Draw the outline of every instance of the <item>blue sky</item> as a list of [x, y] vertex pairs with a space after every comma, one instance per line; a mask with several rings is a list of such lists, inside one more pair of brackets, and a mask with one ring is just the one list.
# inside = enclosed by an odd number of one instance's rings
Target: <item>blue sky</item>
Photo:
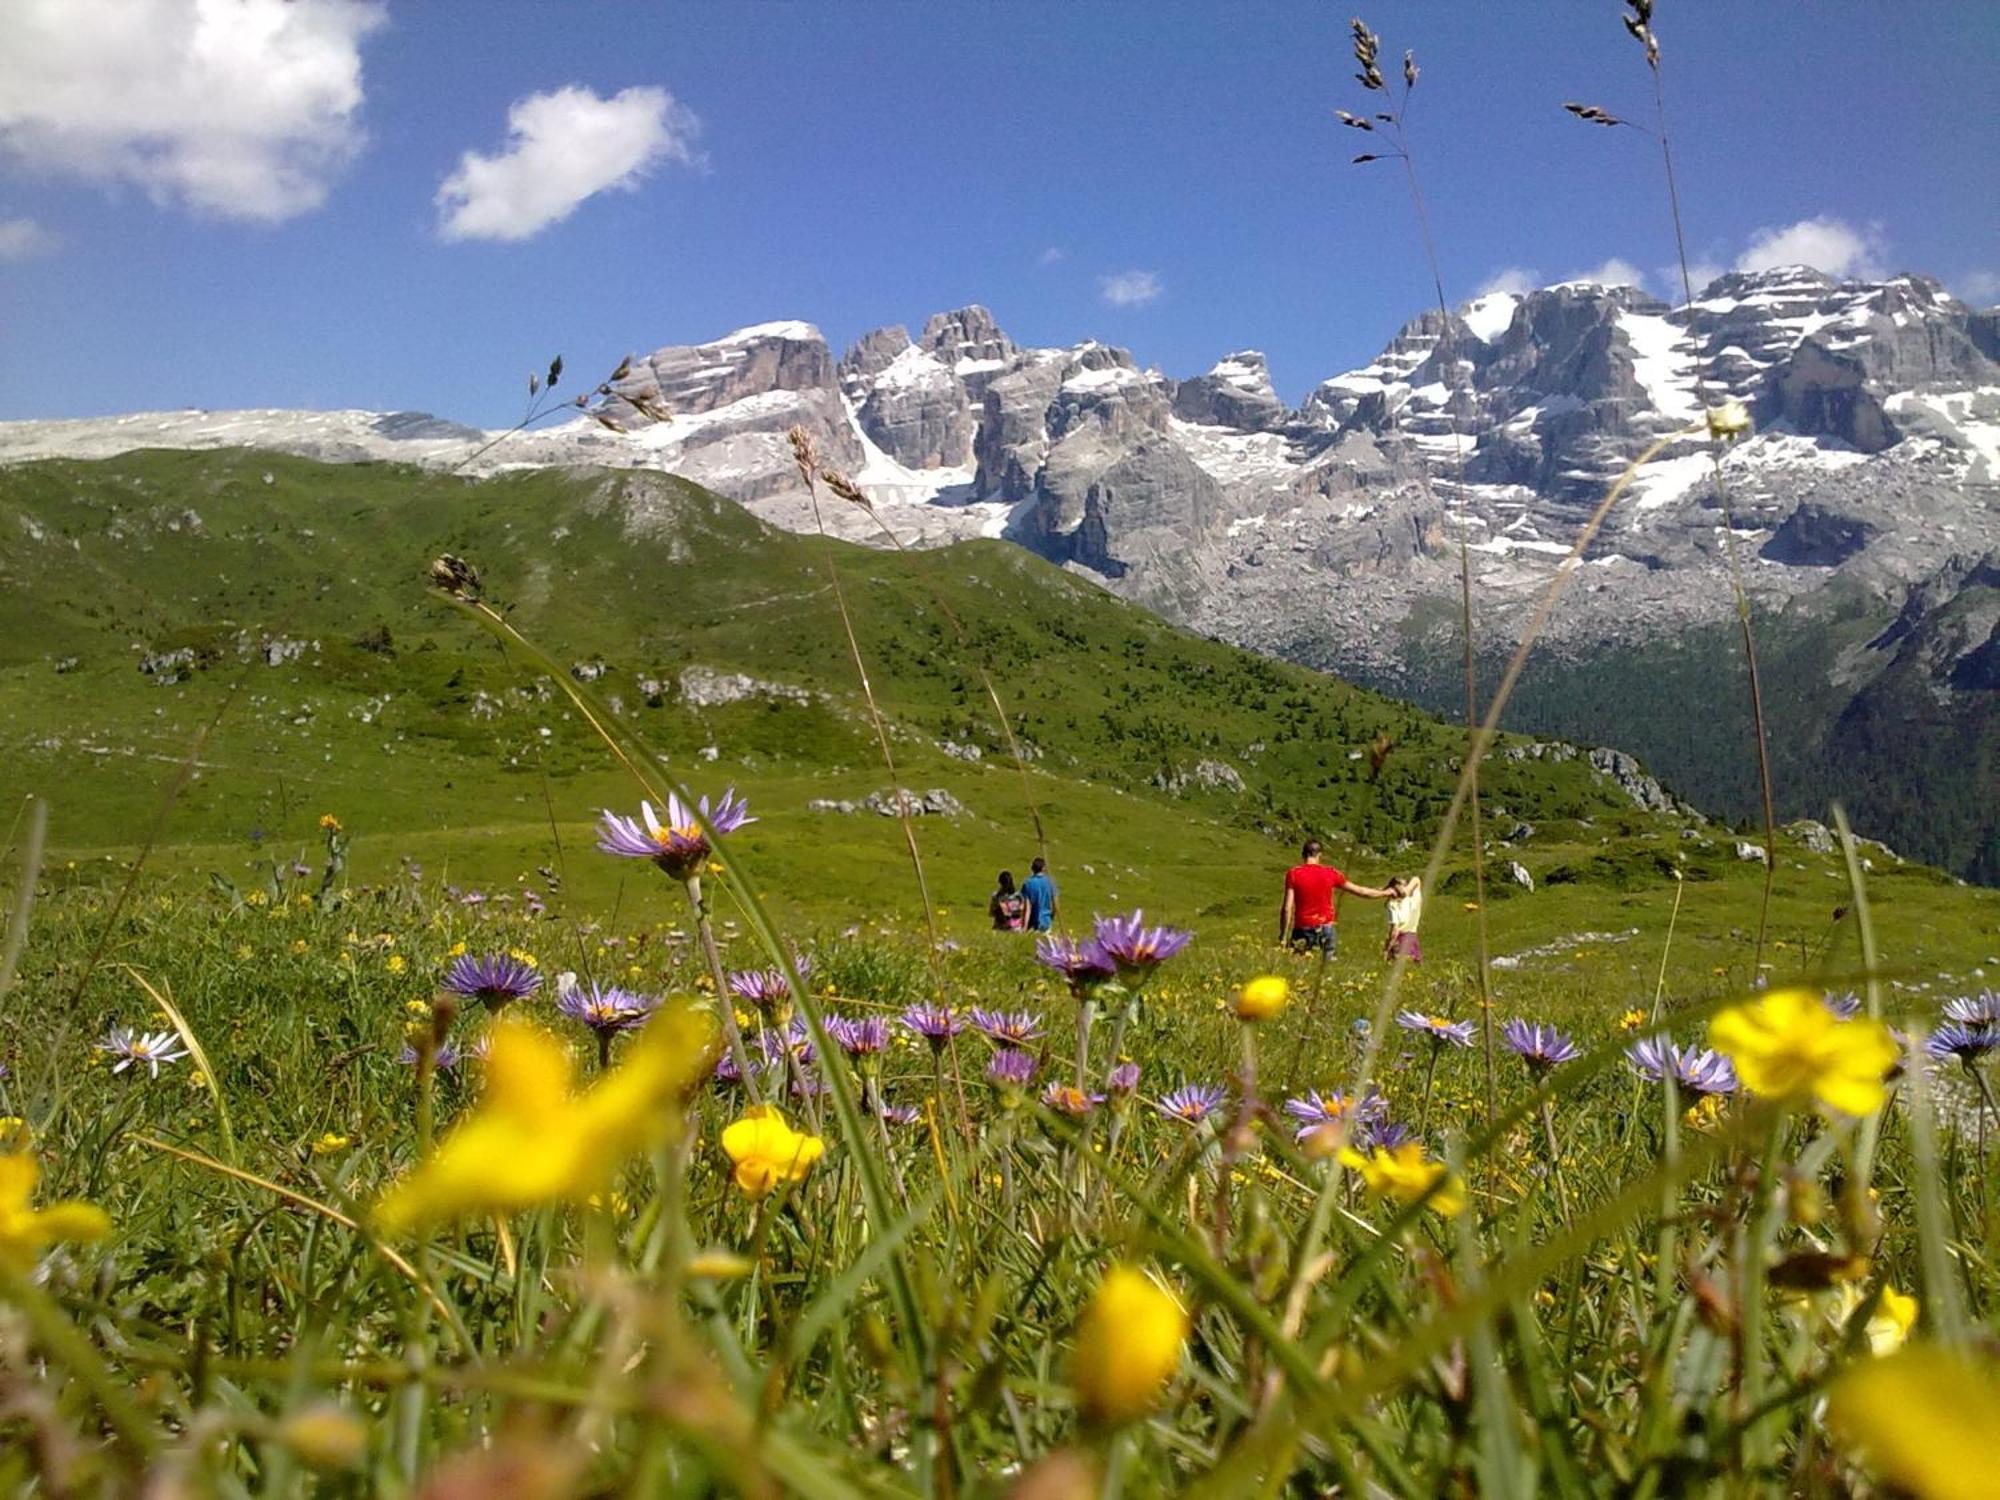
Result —
[[[1360, 109], [1342, 11], [1321, 4], [925, 3], [640, 5], [243, 0], [227, 37], [193, 44], [195, 0], [17, 0], [0, 20], [0, 417], [63, 416], [188, 406], [352, 406], [423, 409], [494, 425], [518, 411], [524, 374], [559, 350], [581, 375], [625, 354], [783, 316], [819, 323], [838, 352], [866, 329], [978, 300], [1024, 343], [1105, 339], [1176, 376], [1198, 373], [1229, 349], [1262, 348], [1288, 401], [1328, 374], [1363, 363], [1432, 296], [1407, 197], [1393, 164], [1347, 165], [1364, 139], [1332, 122], [1333, 107]], [[2000, 298], [1999, 6], [1988, 3], [1660, 3], [1656, 12], [1693, 256], [1724, 268], [1764, 242], [1847, 271], [1922, 269], [1981, 302]], [[1648, 73], [1611, 0], [1542, 4], [1375, 4], [1365, 12], [1391, 60], [1412, 45], [1423, 69], [1410, 120], [1450, 298], [1465, 299], [1498, 276], [1553, 282], [1619, 260], [1658, 291], [1673, 251], [1656, 150], [1643, 135], [1576, 125], [1558, 107], [1577, 98], [1650, 120]], [[626, 152], [637, 180], [593, 192], [540, 226]]]

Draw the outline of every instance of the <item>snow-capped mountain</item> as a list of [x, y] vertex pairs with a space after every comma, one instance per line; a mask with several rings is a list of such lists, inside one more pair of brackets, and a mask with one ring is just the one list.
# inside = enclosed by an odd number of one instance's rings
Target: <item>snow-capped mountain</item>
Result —
[[[1975, 757], [2000, 737], [1989, 658], [2000, 658], [2000, 314], [1970, 308], [1921, 275], [1846, 282], [1794, 268], [1722, 277], [1680, 309], [1631, 289], [1573, 282], [1418, 316], [1368, 366], [1332, 376], [1288, 409], [1256, 351], [1227, 353], [1207, 372], [1178, 381], [1094, 340], [1066, 348], [1018, 347], [979, 306], [869, 333], [838, 359], [812, 324], [776, 321], [634, 359], [603, 414], [511, 437], [469, 460], [493, 435], [412, 413], [175, 412], [90, 421], [0, 423], [0, 460], [108, 454], [136, 447], [265, 446], [327, 459], [392, 459], [472, 470], [571, 464], [666, 468], [733, 497], [773, 523], [879, 542], [885, 524], [907, 545], [1004, 535], [1200, 630], [1440, 702], [1449, 696], [1426, 666], [1455, 630], [1459, 540], [1469, 544], [1479, 627], [1487, 649], [1503, 649], [1590, 511], [1633, 460], [1657, 444], [1593, 545], [1550, 630], [1551, 656], [1575, 663], [1721, 626], [1734, 616], [1730, 552], [1759, 610], [1855, 610], [1884, 626], [1813, 669], [1833, 679], [1832, 707], [1846, 713], [1877, 683], [1914, 675]], [[822, 462], [851, 476], [873, 501], [872, 513], [822, 495], [817, 518], [802, 489], [786, 434], [795, 425], [812, 433]], [[1725, 398], [1744, 402], [1756, 427], [1724, 454], [1719, 494], [1700, 416]], [[1614, 724], [1594, 728], [1690, 777], [1643, 734]], [[2000, 876], [2000, 822], [1989, 787], [1986, 840]], [[658, 398], [673, 415], [655, 422], [631, 403]], [[1594, 726], [1556, 722], [1550, 730], [1591, 738]]]

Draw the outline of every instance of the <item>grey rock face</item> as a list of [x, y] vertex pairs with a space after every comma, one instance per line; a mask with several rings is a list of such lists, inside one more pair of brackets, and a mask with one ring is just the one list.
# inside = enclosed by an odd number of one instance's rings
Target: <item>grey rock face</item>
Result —
[[1273, 387], [1264, 355], [1254, 350], [1225, 355], [1207, 374], [1180, 382], [1174, 391], [1173, 414], [1187, 422], [1247, 431], [1273, 431], [1283, 425], [1289, 415]]

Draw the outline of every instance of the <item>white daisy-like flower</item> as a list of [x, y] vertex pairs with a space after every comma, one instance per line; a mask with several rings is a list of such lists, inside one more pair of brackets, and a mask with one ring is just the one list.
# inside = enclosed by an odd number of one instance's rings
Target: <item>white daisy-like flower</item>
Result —
[[117, 1059], [112, 1066], [112, 1073], [120, 1073], [129, 1068], [145, 1067], [153, 1079], [158, 1077], [160, 1065], [185, 1059], [189, 1055], [173, 1031], [145, 1033], [122, 1027], [114, 1027], [103, 1042], [97, 1044], [97, 1049]]

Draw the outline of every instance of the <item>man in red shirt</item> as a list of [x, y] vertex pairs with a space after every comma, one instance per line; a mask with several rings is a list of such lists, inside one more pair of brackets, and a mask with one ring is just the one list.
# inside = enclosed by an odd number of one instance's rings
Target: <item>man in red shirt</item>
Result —
[[1305, 951], [1318, 951], [1323, 959], [1331, 957], [1337, 947], [1338, 893], [1343, 890], [1366, 899], [1389, 899], [1390, 891], [1353, 884], [1339, 869], [1322, 863], [1322, 847], [1316, 839], [1307, 839], [1302, 848], [1302, 863], [1289, 869], [1285, 877], [1278, 940]]

